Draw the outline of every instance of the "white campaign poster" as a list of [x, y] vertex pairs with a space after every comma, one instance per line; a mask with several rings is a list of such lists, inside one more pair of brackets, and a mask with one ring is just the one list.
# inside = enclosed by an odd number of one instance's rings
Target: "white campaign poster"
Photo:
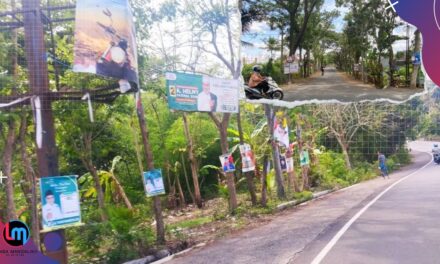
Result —
[[242, 172], [247, 172], [256, 170], [255, 169], [255, 162], [254, 155], [249, 144], [244, 144], [239, 146], [241, 155], [242, 163]]
[[229, 79], [223, 79], [204, 76], [204, 82], [209, 79], [210, 88], [210, 92], [217, 96], [217, 106], [215, 112], [228, 113], [238, 113], [239, 95], [239, 90], [240, 84], [239, 80]]
[[293, 157], [288, 157], [290, 158], [286, 158], [286, 172], [289, 173], [294, 171], [294, 161]]

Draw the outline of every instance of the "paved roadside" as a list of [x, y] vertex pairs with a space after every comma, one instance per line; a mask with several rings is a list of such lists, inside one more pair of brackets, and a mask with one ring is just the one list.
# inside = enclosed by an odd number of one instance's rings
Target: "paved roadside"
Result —
[[193, 250], [168, 262], [173, 263], [203, 264], [208, 263], [260, 263], [264, 264], [273, 263], [289, 263], [294, 261], [295, 257], [323, 233], [327, 233], [336, 227], [348, 219], [373, 197], [399, 179], [415, 171], [431, 160], [430, 154], [413, 151], [414, 163], [391, 175], [390, 181], [379, 178], [333, 193], [288, 211], [267, 224], [252, 230], [245, 231], [229, 237], [218, 240], [205, 247]]
[[352, 79], [344, 73], [338, 72], [333, 68], [329, 68], [323, 77], [319, 74], [315, 74], [308, 79], [292, 85], [283, 87], [285, 95], [284, 100], [288, 102], [297, 101], [305, 101], [314, 99], [323, 100], [338, 100], [342, 102], [349, 102], [366, 100], [387, 99], [398, 101], [402, 101], [406, 100], [412, 95], [418, 93], [423, 92], [423, 89], [393, 88], [381, 89], [377, 89], [372, 85], [363, 83], [363, 82]]

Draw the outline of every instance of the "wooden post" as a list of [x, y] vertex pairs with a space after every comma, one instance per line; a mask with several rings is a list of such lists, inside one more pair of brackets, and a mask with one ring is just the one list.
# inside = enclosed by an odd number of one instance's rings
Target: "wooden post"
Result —
[[[40, 177], [58, 176], [58, 157], [55, 139], [55, 135], [54, 120], [51, 105], [51, 100], [47, 95], [49, 91], [49, 86], [48, 69], [44, 39], [44, 33], [40, 10], [40, 0], [22, 0], [22, 5], [24, 10], [30, 10], [30, 12], [24, 12], [23, 17], [25, 36], [25, 42], [26, 58], [28, 66], [29, 85], [34, 95], [39, 96], [41, 103], [41, 130], [42, 144], [37, 144], [37, 153], [38, 169]], [[50, 232], [55, 233], [60, 237], [62, 242], [59, 248], [54, 251], [46, 250], [45, 254], [63, 264], [67, 263], [67, 251], [64, 230]]]

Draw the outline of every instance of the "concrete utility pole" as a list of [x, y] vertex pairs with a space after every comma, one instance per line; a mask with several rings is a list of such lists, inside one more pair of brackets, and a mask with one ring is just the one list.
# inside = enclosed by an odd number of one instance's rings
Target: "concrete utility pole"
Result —
[[[25, 37], [25, 43], [26, 57], [28, 65], [29, 85], [32, 92], [35, 96], [39, 96], [41, 103], [41, 109], [42, 145], [37, 144], [37, 152], [38, 170], [40, 177], [59, 176], [58, 165], [58, 157], [55, 139], [55, 135], [54, 122], [51, 104], [51, 100], [48, 96], [49, 92], [48, 66], [46, 56], [46, 50], [44, 40], [44, 33], [40, 10], [40, 0], [22, 0], [22, 5], [25, 12], [23, 13]], [[46, 250], [45, 254], [63, 264], [67, 263], [67, 251], [64, 230], [50, 232], [55, 233], [61, 240], [60, 246], [53, 251]]]

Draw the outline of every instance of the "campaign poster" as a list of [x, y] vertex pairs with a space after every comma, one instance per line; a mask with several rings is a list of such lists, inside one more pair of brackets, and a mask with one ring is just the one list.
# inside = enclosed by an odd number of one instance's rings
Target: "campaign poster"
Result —
[[138, 68], [137, 57], [136, 36], [131, 8], [128, 0], [76, 0], [76, 7], [74, 59], [73, 71], [77, 72], [90, 73], [136, 83], [138, 82]]
[[233, 154], [226, 154], [219, 157], [220, 159], [222, 168], [225, 173], [234, 172], [235, 170], [235, 166], [234, 161], [232, 155]]
[[79, 192], [77, 180], [77, 176], [59, 176], [55, 177], [45, 177], [40, 179], [41, 202], [42, 206], [42, 218], [43, 232], [61, 229], [71, 226], [81, 225], [81, 216]]
[[239, 146], [240, 150], [241, 157], [242, 161], [242, 172], [247, 172], [256, 170], [255, 169], [255, 160], [254, 155], [249, 144], [243, 144]]
[[288, 128], [286, 118], [285, 120], [284, 118], [282, 123], [277, 120], [279, 119], [275, 119], [274, 126], [274, 138], [278, 143], [281, 146], [283, 146], [287, 148], [289, 147], [289, 130]]
[[172, 72], [166, 73], [168, 103], [170, 109], [193, 112], [210, 112], [233, 113], [237, 113], [239, 104], [239, 81], [235, 80], [223, 79], [200, 75]]
[[294, 171], [294, 161], [293, 157], [288, 157], [290, 158], [286, 158], [286, 172], [289, 173]]
[[145, 189], [147, 196], [147, 197], [151, 197], [161, 195], [166, 193], [165, 190], [164, 183], [162, 175], [162, 170], [160, 169], [155, 169], [157, 170], [153, 170], [145, 172], [144, 173], [144, 181]]
[[310, 163], [310, 159], [309, 152], [304, 150], [300, 152], [300, 163], [301, 167], [306, 166], [308, 166]]
[[287, 170], [287, 165], [286, 156], [283, 154], [281, 154], [280, 157], [280, 165], [282, 172], [286, 172]]

